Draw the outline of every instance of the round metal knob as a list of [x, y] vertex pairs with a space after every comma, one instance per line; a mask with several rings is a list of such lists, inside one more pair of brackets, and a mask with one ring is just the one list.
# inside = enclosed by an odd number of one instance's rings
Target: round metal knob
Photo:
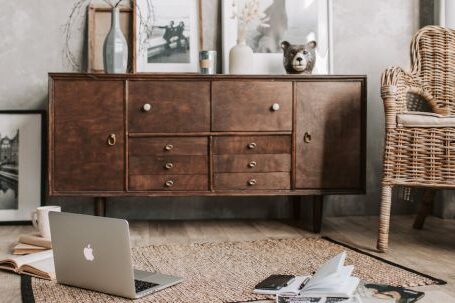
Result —
[[167, 151], [171, 151], [173, 149], [173, 145], [172, 144], [168, 144], [163, 148]]
[[257, 165], [256, 161], [252, 161], [248, 163], [248, 166], [249, 168], [253, 168]]
[[149, 112], [151, 109], [151, 104], [147, 103], [142, 106], [142, 111], [147, 112]]
[[248, 179], [248, 184], [249, 186], [253, 186], [256, 185], [257, 181], [254, 179], [250, 179], [249, 181]]
[[174, 167], [173, 163], [169, 162], [170, 163], [166, 163], [165, 166], [166, 169], [172, 169]]
[[271, 107], [271, 110], [274, 111], [278, 111], [280, 109], [280, 105], [278, 103], [274, 103]]
[[255, 149], [257, 145], [255, 145], [257, 144], [253, 142], [251, 143], [250, 143], [247, 145], [248, 149]]
[[172, 187], [174, 185], [174, 181], [170, 180], [169, 180], [165, 182], [165, 186], [168, 187]]

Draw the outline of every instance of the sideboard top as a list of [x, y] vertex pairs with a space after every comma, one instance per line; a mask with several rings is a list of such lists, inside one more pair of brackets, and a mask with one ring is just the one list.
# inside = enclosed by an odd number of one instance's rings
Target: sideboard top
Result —
[[251, 79], [290, 80], [330, 80], [328, 79], [337, 80], [366, 80], [366, 75], [277, 75], [228, 75], [224, 74], [208, 75], [204, 75], [196, 73], [137, 73], [115, 74], [91, 73], [49, 73], [49, 77], [53, 79], [78, 79], [109, 80], [124, 80], [131, 79], [135, 80], [148, 79], [181, 79], [204, 80], [208, 80]]

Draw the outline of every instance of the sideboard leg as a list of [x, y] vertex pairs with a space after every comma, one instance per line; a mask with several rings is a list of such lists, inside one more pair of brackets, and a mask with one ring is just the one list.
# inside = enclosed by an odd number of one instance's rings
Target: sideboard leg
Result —
[[95, 215], [105, 217], [106, 215], [106, 204], [107, 198], [103, 197], [96, 197], [94, 203], [95, 201]]
[[323, 204], [323, 196], [297, 196], [292, 199], [293, 205], [294, 219], [297, 226], [311, 232], [316, 233], [320, 233], [322, 226]]

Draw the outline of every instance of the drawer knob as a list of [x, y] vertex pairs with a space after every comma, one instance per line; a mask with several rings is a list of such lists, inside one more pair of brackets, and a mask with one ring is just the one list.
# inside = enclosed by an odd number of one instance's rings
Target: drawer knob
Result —
[[167, 151], [171, 151], [174, 147], [172, 144], [168, 144], [163, 148]]
[[309, 132], [305, 132], [304, 137], [304, 142], [306, 143], [310, 143], [312, 139], [312, 137], [310, 133]]
[[174, 185], [174, 181], [173, 180], [169, 180], [165, 182], [165, 186], [168, 187], [172, 187]]
[[247, 145], [248, 149], [255, 149], [257, 145], [255, 145], [257, 144], [253, 142], [251, 143], [250, 143]]
[[170, 163], [166, 163], [165, 166], [166, 169], [172, 169], [174, 167], [173, 163], [169, 162]]
[[249, 181], [248, 179], [248, 184], [249, 186], [253, 186], [256, 185], [257, 182], [256, 179], [250, 179]]
[[142, 111], [145, 112], [149, 112], [151, 109], [151, 104], [147, 103], [145, 103], [142, 107]]
[[280, 105], [278, 103], [274, 103], [271, 107], [271, 110], [274, 111], [278, 111], [280, 109]]
[[251, 168], [257, 167], [255, 166], [257, 165], [256, 161], [252, 161], [248, 163], [248, 167]]
[[114, 146], [116, 143], [116, 136], [115, 134], [111, 134], [108, 136], [107, 143], [110, 146]]

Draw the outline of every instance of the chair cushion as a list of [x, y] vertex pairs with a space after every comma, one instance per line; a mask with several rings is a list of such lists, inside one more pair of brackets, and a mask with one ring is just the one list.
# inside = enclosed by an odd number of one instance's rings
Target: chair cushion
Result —
[[407, 112], [409, 113], [397, 114], [397, 125], [400, 127], [417, 127], [428, 128], [455, 127], [455, 115], [445, 116], [439, 114], [427, 112], [411, 112], [413, 113]]

